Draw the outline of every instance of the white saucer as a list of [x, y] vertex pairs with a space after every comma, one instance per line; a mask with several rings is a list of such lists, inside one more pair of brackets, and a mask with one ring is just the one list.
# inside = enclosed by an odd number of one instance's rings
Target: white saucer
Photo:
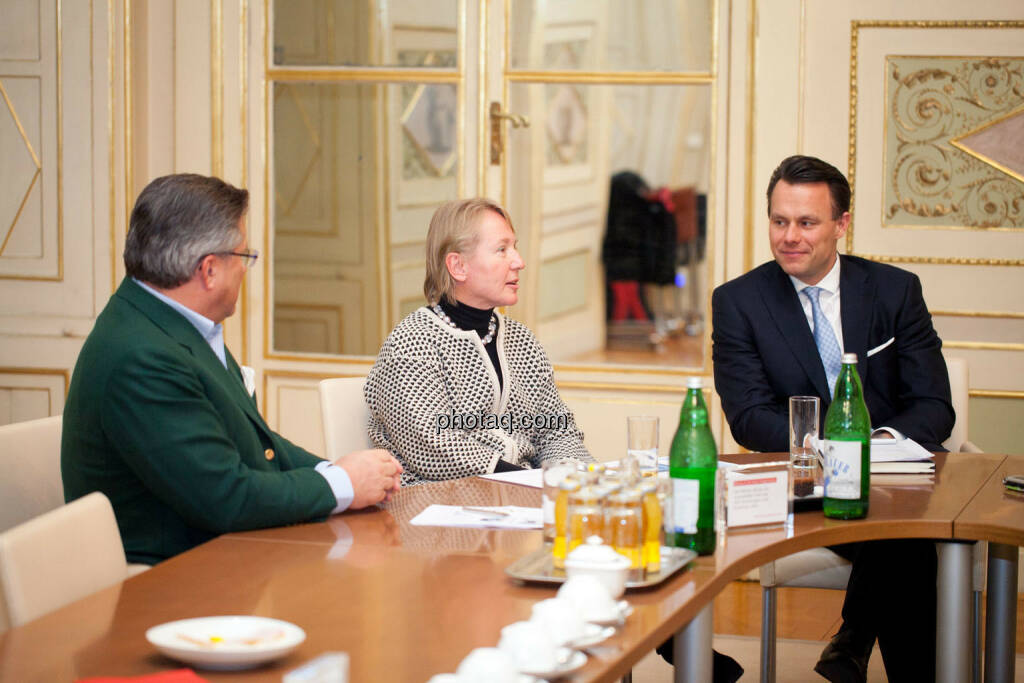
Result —
[[249, 668], [287, 655], [305, 640], [306, 634], [300, 627], [285, 621], [253, 616], [215, 616], [174, 621], [149, 628], [145, 638], [162, 653], [172, 658], [201, 668], [219, 670], [232, 670]]
[[548, 671], [532, 671], [520, 670], [521, 673], [529, 676], [533, 676], [542, 679], [556, 679], [575, 671], [585, 665], [587, 657], [583, 652], [560, 648], [558, 652], [560, 658], [564, 661], [553, 669]]
[[632, 606], [625, 600], [621, 600], [616, 603], [616, 611], [603, 618], [597, 619], [593, 618], [587, 619], [588, 623], [604, 626], [615, 626], [622, 625], [627, 617], [633, 612]]
[[587, 623], [585, 629], [584, 635], [565, 643], [567, 647], [575, 649], [583, 649], [601, 643], [615, 633], [616, 628], [609, 626], [605, 627], [592, 623]]

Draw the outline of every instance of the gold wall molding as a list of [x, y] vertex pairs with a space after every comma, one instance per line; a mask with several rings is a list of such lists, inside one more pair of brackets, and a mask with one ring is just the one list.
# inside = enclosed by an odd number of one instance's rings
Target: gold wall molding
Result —
[[[324, 373], [284, 370], [264, 370], [262, 381], [262, 406], [260, 411], [266, 420], [267, 405], [269, 393], [269, 380], [274, 379], [307, 379], [319, 381], [331, 378], [358, 377], [365, 377], [365, 374], [339, 373]], [[311, 388], [318, 391], [318, 387]]]
[[953, 257], [931, 257], [901, 256], [859, 253], [849, 252], [862, 258], [885, 263], [904, 263], [938, 265], [983, 266], [1024, 266], [1024, 259], [1000, 259]]
[[970, 397], [1008, 399], [1024, 399], [1024, 391], [1006, 390], [997, 390], [971, 389], [968, 393]]
[[951, 310], [931, 309], [930, 312], [933, 317], [937, 316], [954, 317], [970, 317], [1000, 319], [1024, 319], [1024, 312], [1000, 311], [973, 311]]
[[[1024, 29], [1024, 21], [1014, 20], [852, 20], [850, 24], [849, 121], [848, 148], [848, 178], [852, 189], [851, 208], [855, 206], [856, 186], [858, 72], [858, 53], [860, 30], [868, 29]], [[855, 251], [853, 242], [855, 230], [852, 224], [846, 235], [845, 252], [878, 261], [893, 263], [929, 263], [947, 265], [1006, 265], [1015, 266], [1024, 265], [1024, 259], [997, 259], [938, 257], [919, 257], [863, 254]]]
[[984, 342], [962, 341], [943, 341], [943, 347], [946, 348], [981, 350], [1010, 351], [1024, 351], [1024, 343], [1000, 342]]
[[70, 382], [71, 371], [64, 368], [35, 368], [13, 367], [0, 367], [0, 375], [4, 374], [27, 375], [45, 375], [62, 377], [63, 381], [64, 396], [66, 397]]
[[555, 385], [560, 389], [577, 390], [618, 391], [635, 393], [670, 394], [685, 394], [687, 390], [685, 385], [674, 386], [649, 384], [620, 384], [605, 382], [571, 381], [561, 381], [556, 379]]

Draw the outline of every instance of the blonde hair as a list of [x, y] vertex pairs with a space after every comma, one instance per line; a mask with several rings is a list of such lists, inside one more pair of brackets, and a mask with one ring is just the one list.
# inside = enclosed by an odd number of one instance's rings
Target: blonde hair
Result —
[[424, 294], [429, 305], [438, 304], [442, 299], [455, 305], [454, 291], [455, 283], [447, 268], [446, 257], [449, 253], [464, 253], [474, 249], [479, 239], [478, 225], [483, 212], [492, 211], [505, 219], [513, 230], [511, 220], [506, 210], [491, 199], [478, 197], [447, 202], [438, 208], [431, 218], [426, 243]]

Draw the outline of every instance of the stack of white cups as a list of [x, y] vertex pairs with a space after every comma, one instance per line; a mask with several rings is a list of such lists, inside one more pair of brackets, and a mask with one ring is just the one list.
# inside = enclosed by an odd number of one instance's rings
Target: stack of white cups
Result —
[[585, 656], [572, 648], [608, 636], [599, 624], [619, 623], [623, 616], [622, 609], [601, 581], [591, 576], [573, 576], [561, 586], [556, 597], [534, 603], [529, 620], [512, 623], [502, 629], [497, 648], [478, 648], [469, 653], [459, 666], [455, 674], [439, 674], [430, 679], [430, 683], [475, 683], [480, 682], [517, 683], [520, 675], [556, 676], [574, 667], [574, 661], [585, 662]]

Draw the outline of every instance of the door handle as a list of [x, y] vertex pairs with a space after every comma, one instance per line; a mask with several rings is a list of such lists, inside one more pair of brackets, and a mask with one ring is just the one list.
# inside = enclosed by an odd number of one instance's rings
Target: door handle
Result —
[[501, 124], [503, 120], [508, 120], [514, 128], [529, 127], [530, 121], [526, 116], [502, 111], [500, 103], [496, 101], [492, 101], [489, 108], [490, 126], [490, 165], [500, 165], [502, 158], [504, 143], [503, 132]]

